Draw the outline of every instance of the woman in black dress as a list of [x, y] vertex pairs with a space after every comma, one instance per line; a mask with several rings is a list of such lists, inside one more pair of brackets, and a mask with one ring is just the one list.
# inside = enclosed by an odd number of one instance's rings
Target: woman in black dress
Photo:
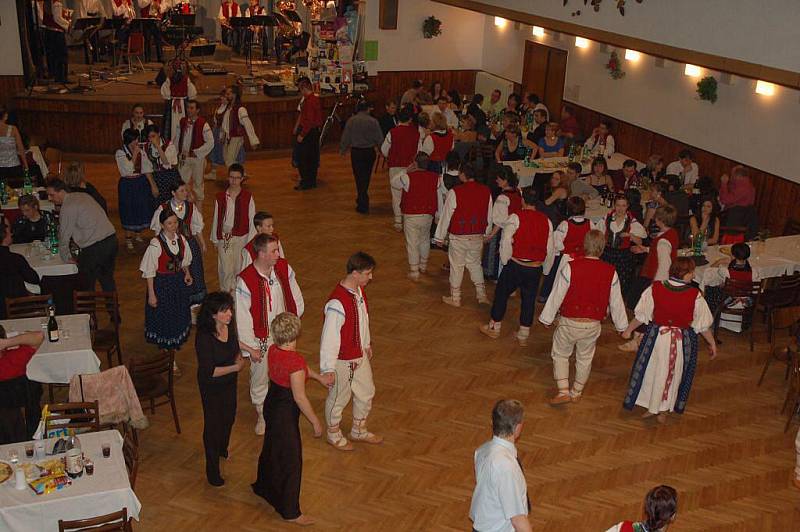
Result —
[[234, 423], [237, 405], [237, 374], [244, 365], [233, 320], [233, 300], [231, 294], [224, 292], [212, 292], [205, 298], [198, 317], [195, 345], [198, 362], [197, 376], [204, 416], [203, 442], [205, 451], [207, 481], [214, 486], [221, 486], [225, 483], [219, 472], [219, 457], [227, 458], [231, 430]]
[[302, 446], [299, 425], [300, 411], [312, 423], [315, 437], [321, 437], [322, 427], [306, 395], [305, 382], [310, 377], [322, 383], [320, 375], [309, 369], [305, 360], [295, 350], [301, 326], [300, 319], [292, 313], [285, 312], [278, 315], [269, 326], [275, 343], [269, 348], [267, 356], [269, 379], [269, 387], [263, 408], [266, 430], [258, 465], [257, 481], [251, 485], [254, 493], [262, 497], [287, 521], [300, 525], [313, 524], [313, 519], [301, 513], [299, 501], [302, 472]]

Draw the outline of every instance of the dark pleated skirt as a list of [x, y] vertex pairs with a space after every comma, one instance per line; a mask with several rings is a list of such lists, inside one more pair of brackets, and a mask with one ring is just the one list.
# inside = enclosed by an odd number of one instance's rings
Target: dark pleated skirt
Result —
[[136, 232], [148, 229], [157, 205], [156, 200], [152, 195], [149, 183], [145, 175], [140, 175], [133, 177], [121, 177], [118, 183], [118, 195], [120, 219], [123, 229]]
[[187, 288], [189, 292], [189, 301], [190, 305], [198, 304], [202, 302], [206, 295], [206, 286], [204, 278], [203, 261], [203, 256], [198, 241], [194, 236], [189, 236], [187, 240], [192, 253], [192, 260], [189, 269], [193, 279], [193, 284]]
[[169, 201], [172, 197], [171, 191], [175, 184], [181, 182], [180, 174], [177, 169], [165, 169], [153, 173], [153, 178], [159, 191], [159, 195], [157, 199], [157, 204], [160, 205]]
[[500, 260], [499, 253], [500, 243], [502, 235], [502, 231], [500, 231], [483, 247], [483, 254], [481, 263], [485, 278], [492, 280], [498, 280], [500, 269]]
[[221, 128], [217, 127], [212, 130], [213, 135], [215, 142], [214, 147], [209, 155], [209, 159], [211, 163], [217, 165], [224, 166], [224, 155], [223, 145], [220, 140], [220, 136]]
[[299, 424], [300, 409], [296, 404], [292, 395], [291, 389], [280, 386], [270, 380], [268, 391], [263, 408], [263, 413], [266, 423], [266, 430], [258, 464], [257, 479], [252, 485], [253, 492], [266, 500], [285, 519], [295, 519], [301, 515], [299, 501], [302, 472], [302, 445]]
[[155, 309], [149, 305], [145, 296], [145, 336], [148, 343], [155, 344], [162, 349], [178, 349], [188, 338], [191, 325], [191, 317], [189, 301], [189, 287], [185, 286], [183, 271], [173, 274], [156, 274], [154, 281], [154, 288], [158, 301], [158, 305]]
[[632, 287], [636, 266], [633, 255], [629, 249], [618, 249], [606, 247], [601, 258], [615, 267], [621, 286], [621, 291], [624, 301], [628, 301]]

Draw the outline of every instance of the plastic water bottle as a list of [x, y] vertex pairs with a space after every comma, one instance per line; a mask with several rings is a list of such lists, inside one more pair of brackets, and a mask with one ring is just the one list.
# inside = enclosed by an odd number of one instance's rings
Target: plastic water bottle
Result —
[[5, 179], [0, 179], [0, 203], [4, 204], [8, 202], [9, 198], [8, 189], [6, 184]]
[[32, 181], [29, 170], [25, 168], [24, 172], [23, 183], [23, 194], [28, 195], [33, 193], [33, 188]]

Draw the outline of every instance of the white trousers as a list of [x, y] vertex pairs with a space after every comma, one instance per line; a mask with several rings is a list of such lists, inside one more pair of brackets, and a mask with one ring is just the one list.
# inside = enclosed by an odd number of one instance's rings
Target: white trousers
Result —
[[325, 405], [325, 416], [328, 427], [334, 427], [340, 424], [343, 411], [352, 397], [353, 401], [353, 419], [362, 420], [367, 418], [371, 410], [375, 390], [370, 362], [368, 357], [364, 356], [358, 359], [346, 361], [337, 360], [335, 368], [336, 380], [328, 395]]
[[469, 272], [471, 279], [479, 293], [485, 293], [483, 270], [481, 266], [481, 260], [483, 241], [483, 235], [459, 235], [449, 234], [449, 240], [448, 255], [450, 266], [449, 280], [451, 289], [451, 294], [460, 296], [460, 289], [463, 278], [463, 274], [465, 267]]
[[223, 157], [226, 167], [229, 167], [237, 161], [237, 157], [243, 145], [244, 140], [243, 137], [233, 137], [229, 139], [228, 143], [223, 146]]
[[407, 169], [404, 167], [390, 167], [388, 171], [388, 177], [389, 175], [392, 208], [394, 219], [394, 225], [401, 225], [403, 218], [401, 208], [402, 189], [397, 189], [391, 186], [391, 179], [399, 173]]
[[403, 225], [409, 265], [412, 272], [417, 272], [426, 269], [430, 250], [430, 244], [431, 240], [430, 231], [433, 219], [432, 215], [423, 214], [413, 215], [407, 215], [403, 214]]
[[[268, 369], [266, 353], [265, 351], [260, 362], [255, 362], [251, 359], [249, 364], [250, 368], [250, 392], [251, 402], [257, 407], [263, 406], [269, 386]], [[270, 336], [267, 341], [267, 346], [272, 345], [272, 339]]]
[[179, 172], [184, 183], [189, 184], [192, 188], [194, 198], [198, 203], [204, 199], [204, 172], [205, 158], [193, 157], [187, 157], [179, 166]]
[[216, 243], [218, 258], [218, 271], [220, 290], [231, 293], [233, 293], [236, 283], [236, 277], [240, 271], [241, 263], [241, 254], [242, 250], [247, 243], [247, 235], [242, 236], [232, 236], [228, 242], [227, 251], [225, 248], [224, 239]]
[[581, 392], [589, 377], [597, 340], [601, 332], [601, 323], [596, 321], [584, 322], [561, 317], [553, 336], [551, 356], [553, 361], [554, 378], [557, 382], [560, 391], [568, 390], [569, 374], [569, 362], [574, 349], [576, 361], [576, 370], [574, 386], [574, 391]]

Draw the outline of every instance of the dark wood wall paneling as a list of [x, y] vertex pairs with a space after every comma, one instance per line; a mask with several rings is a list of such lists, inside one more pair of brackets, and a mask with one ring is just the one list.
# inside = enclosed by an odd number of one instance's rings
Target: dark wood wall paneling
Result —
[[[564, 104], [575, 108], [576, 116], [586, 135], [590, 134], [593, 127], [603, 118], [610, 119], [613, 123], [613, 133], [618, 151], [645, 163], [651, 154], [660, 154], [667, 163], [676, 160], [679, 152], [685, 148], [690, 148], [700, 169], [700, 174], [711, 176], [719, 185], [719, 178], [722, 174], [729, 173], [733, 167], [742, 163], [686, 144], [677, 140], [584, 107], [565, 101]], [[779, 176], [744, 165], [748, 168], [752, 180], [756, 189], [756, 201], [761, 225], [769, 228], [773, 234], [781, 234], [787, 219], [800, 217], [800, 183], [793, 182]]]
[[372, 91], [368, 98], [374, 101], [377, 115], [382, 114], [385, 102], [391, 99], [399, 100], [403, 93], [412, 85], [413, 81], [419, 79], [428, 87], [435, 81], [439, 81], [446, 90], [457, 90], [461, 95], [474, 93], [477, 70], [434, 70], [432, 71], [380, 71], [377, 76], [370, 77], [369, 81]]
[[24, 89], [25, 85], [24, 76], [14, 76], [6, 75], [4, 76], [0, 76], [0, 105], [10, 106], [12, 98], [19, 92]]

